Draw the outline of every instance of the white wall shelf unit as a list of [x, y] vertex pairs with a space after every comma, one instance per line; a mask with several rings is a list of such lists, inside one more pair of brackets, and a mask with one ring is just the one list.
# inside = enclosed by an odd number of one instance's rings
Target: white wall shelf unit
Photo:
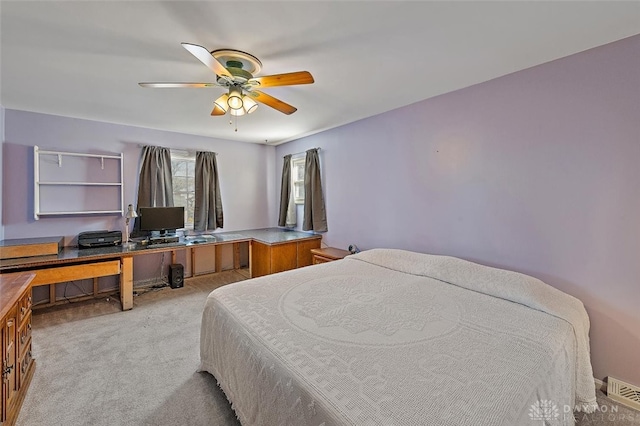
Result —
[[34, 146], [34, 218], [37, 220], [43, 217], [73, 215], [94, 215], [117, 214], [124, 215], [123, 172], [123, 154], [93, 154], [47, 150], [41, 150], [38, 146]]

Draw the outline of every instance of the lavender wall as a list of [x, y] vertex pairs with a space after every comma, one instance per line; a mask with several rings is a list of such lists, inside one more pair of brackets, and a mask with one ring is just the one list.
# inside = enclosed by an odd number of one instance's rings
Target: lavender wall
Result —
[[[33, 145], [46, 149], [90, 153], [124, 153], [124, 182], [125, 204], [131, 203], [135, 204], [139, 169], [140, 145], [157, 145], [175, 149], [208, 150], [217, 152], [221, 191], [225, 217], [224, 231], [262, 227], [267, 226], [276, 221], [274, 180], [264, 176], [274, 176], [275, 148], [262, 145], [235, 142], [168, 132], [7, 109], [5, 113], [5, 134], [3, 148], [2, 222], [6, 239], [39, 236], [65, 236], [66, 244], [71, 244], [80, 231], [101, 229], [124, 230], [124, 218], [119, 215], [61, 217], [46, 217], [36, 221], [33, 217]], [[150, 256], [145, 256], [135, 262], [134, 279], [138, 281], [158, 277], [159, 259], [143, 259]]]
[[640, 385], [640, 369], [637, 365], [640, 341], [640, 170], [640, 35], [621, 41], [279, 146], [276, 152], [276, 179], [279, 183], [283, 156], [317, 146], [321, 147], [329, 231], [325, 236], [325, 244], [344, 248], [354, 242], [362, 248], [393, 247], [438, 254], [452, 255], [489, 265], [520, 271], [537, 277], [583, 301], [591, 318], [592, 360], [596, 379], [610, 375]]
[[119, 216], [78, 217], [70, 218], [44, 218], [37, 221], [33, 220], [33, 146], [37, 144], [40, 148], [93, 153], [124, 153], [124, 181], [125, 203], [135, 203], [137, 187], [140, 145], [157, 145], [175, 149], [210, 150], [218, 153], [218, 160], [221, 192], [225, 211], [225, 231], [267, 225], [274, 219], [268, 215], [274, 192], [273, 180], [265, 180], [264, 176], [273, 169], [274, 148], [261, 145], [240, 143], [204, 137], [41, 114], [6, 109], [4, 155], [4, 177], [12, 179], [3, 186], [5, 238], [63, 234], [70, 240], [79, 232], [98, 228], [119, 229], [123, 226], [123, 218]]
[[[0, 142], [4, 142], [4, 129], [5, 113], [5, 109], [0, 105]], [[2, 197], [0, 197], [0, 239], [4, 239], [4, 227], [2, 219]], [[0, 189], [2, 186], [2, 151], [0, 148]]]

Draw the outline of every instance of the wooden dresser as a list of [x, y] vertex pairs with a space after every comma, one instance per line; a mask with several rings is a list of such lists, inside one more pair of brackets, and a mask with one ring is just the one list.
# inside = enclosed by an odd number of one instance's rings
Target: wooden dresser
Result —
[[0, 275], [0, 339], [2, 351], [1, 369], [2, 375], [2, 389], [0, 401], [0, 425], [5, 426], [14, 425], [35, 368], [35, 363], [32, 356], [31, 345], [31, 310], [32, 306], [31, 283], [35, 275], [31, 273], [12, 273]]

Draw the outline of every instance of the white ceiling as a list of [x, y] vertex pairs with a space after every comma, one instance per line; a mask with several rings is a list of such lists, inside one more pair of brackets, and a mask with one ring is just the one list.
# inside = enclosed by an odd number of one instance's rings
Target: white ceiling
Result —
[[[640, 2], [440, 2], [324, 1], [320, 2], [108, 1], [2, 1], [0, 5], [1, 25], [1, 83], [0, 104], [6, 108], [47, 113], [256, 143], [281, 143], [367, 117], [640, 33]], [[214, 82], [214, 74], [180, 45], [181, 41], [199, 44], [209, 49], [232, 48], [255, 54], [263, 63], [262, 75], [307, 70], [313, 74], [316, 84], [262, 89], [299, 109], [289, 117], [262, 104], [254, 114], [238, 118], [238, 132], [229, 123], [229, 116], [210, 117], [213, 101], [224, 89], [152, 89], [138, 87], [138, 81]]]

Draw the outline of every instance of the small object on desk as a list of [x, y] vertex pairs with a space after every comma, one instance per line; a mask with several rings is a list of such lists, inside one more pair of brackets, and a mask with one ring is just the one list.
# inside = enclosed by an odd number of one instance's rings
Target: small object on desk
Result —
[[180, 244], [176, 243], [169, 243], [161, 242], [159, 243], [151, 243], [146, 246], [144, 246], [148, 249], [171, 248], [178, 249], [182, 247]]
[[137, 238], [131, 239], [131, 242], [136, 244], [136, 247], [145, 247], [148, 245], [149, 241], [147, 238], [139, 238], [141, 237]]
[[185, 243], [190, 244], [194, 244], [210, 242], [215, 242], [215, 237], [213, 237], [209, 238], [208, 236], [200, 235], [186, 235], [183, 239]]
[[134, 248], [136, 243], [130, 242], [130, 231], [129, 227], [130, 219], [136, 218], [139, 216], [134, 209], [132, 204], [128, 204], [128, 210], [125, 216], [126, 219], [125, 224], [125, 240], [122, 244], [124, 248]]
[[115, 246], [120, 245], [122, 241], [122, 231], [113, 231], [101, 230], [99, 231], [91, 231], [81, 232], [78, 236], [78, 247], [82, 249], [88, 248]]
[[351, 254], [349, 251], [331, 247], [323, 248], [310, 249], [313, 256], [313, 264], [319, 264], [333, 261], [342, 259], [347, 256]]
[[179, 237], [175, 235], [166, 235], [168, 236], [151, 237], [149, 241], [149, 245], [167, 244], [174, 243], [178, 243], [179, 241]]

